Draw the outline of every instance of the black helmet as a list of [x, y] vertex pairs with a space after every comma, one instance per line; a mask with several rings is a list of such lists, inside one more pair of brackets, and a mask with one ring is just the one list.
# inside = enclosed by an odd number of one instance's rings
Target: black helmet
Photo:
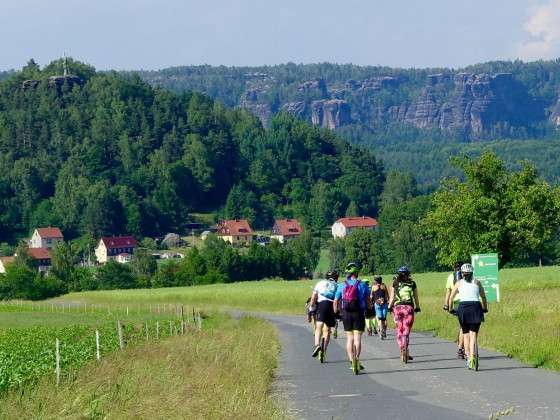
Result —
[[338, 272], [335, 270], [331, 270], [333, 271], [328, 271], [326, 274], [326, 278], [329, 279], [331, 279], [338, 280], [339, 276]]

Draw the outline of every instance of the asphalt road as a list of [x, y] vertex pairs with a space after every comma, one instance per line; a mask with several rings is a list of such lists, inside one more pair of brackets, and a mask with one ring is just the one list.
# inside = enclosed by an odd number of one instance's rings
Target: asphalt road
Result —
[[480, 372], [467, 371], [464, 361], [456, 359], [456, 344], [422, 334], [412, 334], [411, 339], [411, 354], [415, 358], [407, 366], [401, 363], [393, 331], [389, 331], [387, 340], [382, 341], [376, 336], [370, 337], [364, 336], [364, 347], [361, 358], [366, 370], [357, 377], [350, 372], [344, 349], [345, 341], [344, 332], [330, 344], [326, 363], [322, 365], [311, 357], [313, 345], [310, 327], [301, 317], [268, 315], [264, 316], [278, 327], [282, 348], [275, 386], [275, 390], [286, 399], [289, 411], [294, 417], [302, 419], [481, 419], [497, 418], [504, 419], [560, 419], [560, 375], [526, 366], [499, 353], [481, 350]]

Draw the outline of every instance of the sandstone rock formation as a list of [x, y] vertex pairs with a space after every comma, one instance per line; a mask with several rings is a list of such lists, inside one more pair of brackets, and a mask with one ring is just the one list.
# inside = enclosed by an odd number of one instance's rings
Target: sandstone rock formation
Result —
[[268, 126], [273, 113], [272, 110], [265, 97], [266, 92], [266, 88], [254, 88], [246, 91], [241, 97], [239, 103], [240, 107], [246, 109], [259, 118], [264, 127]]
[[350, 107], [346, 101], [338, 99], [333, 99], [329, 100], [323, 100], [313, 101], [311, 105], [311, 112], [312, 110], [311, 120], [312, 124], [323, 128], [336, 129], [351, 122]]

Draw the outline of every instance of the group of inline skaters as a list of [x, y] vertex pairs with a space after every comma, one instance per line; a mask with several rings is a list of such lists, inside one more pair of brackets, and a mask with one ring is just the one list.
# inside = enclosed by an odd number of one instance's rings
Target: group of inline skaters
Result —
[[[365, 368], [360, 361], [363, 333], [367, 330], [368, 335], [378, 335], [382, 341], [387, 338], [387, 315], [392, 312], [395, 323], [395, 334], [399, 349], [401, 362], [406, 363], [414, 359], [409, 352], [409, 341], [415, 315], [421, 311], [420, 306], [418, 288], [407, 265], [400, 267], [394, 276], [390, 288], [385, 284], [382, 277], [378, 275], [374, 276], [371, 288], [368, 281], [359, 278], [359, 264], [351, 262], [346, 267], [344, 280], [339, 283], [339, 274], [335, 271], [329, 271], [324, 280], [320, 280], [314, 287], [311, 297], [307, 300], [308, 322], [313, 323], [314, 345], [312, 355], [324, 363], [328, 346], [332, 335], [336, 338], [339, 320], [341, 320], [347, 337], [346, 350], [351, 369], [355, 375]], [[478, 370], [478, 358], [477, 335], [488, 307], [484, 289], [480, 282], [473, 277], [473, 268], [471, 264], [456, 263], [453, 272], [447, 278], [443, 309], [458, 317], [459, 325], [457, 358], [466, 359], [468, 369]]]

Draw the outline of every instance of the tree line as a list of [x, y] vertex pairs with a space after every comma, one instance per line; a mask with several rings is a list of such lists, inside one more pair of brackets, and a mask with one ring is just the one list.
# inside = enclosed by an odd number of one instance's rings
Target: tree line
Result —
[[52, 267], [48, 275], [44, 276], [39, 273], [35, 262], [29, 255], [24, 244], [19, 245], [14, 263], [7, 265], [5, 274], [0, 276], [0, 299], [23, 299], [38, 300], [78, 291], [187, 286], [257, 280], [268, 278], [296, 279], [310, 277], [319, 259], [320, 242], [309, 233], [304, 234], [285, 245], [275, 240], [266, 247], [254, 243], [246, 249], [234, 248], [215, 235], [209, 235], [201, 248], [192, 248], [187, 250], [184, 258], [177, 260], [162, 260], [158, 263], [151, 255], [153, 250], [141, 247], [136, 249], [130, 264], [121, 264], [112, 260], [103, 265], [95, 267], [80, 266], [79, 248], [76, 243], [60, 243], [52, 250]]

